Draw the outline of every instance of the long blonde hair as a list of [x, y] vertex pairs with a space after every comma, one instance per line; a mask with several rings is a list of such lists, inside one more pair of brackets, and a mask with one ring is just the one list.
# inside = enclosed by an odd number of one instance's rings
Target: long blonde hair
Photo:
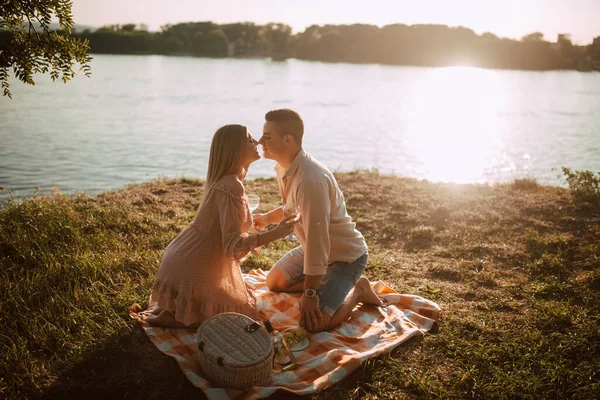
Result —
[[208, 168], [205, 188], [205, 192], [214, 184], [225, 175], [232, 173], [240, 174], [242, 180], [247, 171], [243, 170], [242, 161], [244, 153], [244, 149], [247, 144], [248, 136], [248, 130], [246, 126], [237, 124], [224, 125], [216, 131], [213, 137], [210, 150]]

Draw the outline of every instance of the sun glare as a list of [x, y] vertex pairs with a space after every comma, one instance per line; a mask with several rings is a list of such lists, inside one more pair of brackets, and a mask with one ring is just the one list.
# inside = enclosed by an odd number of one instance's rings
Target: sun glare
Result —
[[449, 181], [459, 183], [481, 181], [486, 172], [495, 166], [503, 164], [503, 160], [491, 160], [489, 154], [497, 154], [497, 150], [493, 152], [489, 151], [503, 145], [499, 129], [497, 111], [500, 104], [506, 100], [500, 87], [495, 71], [486, 70], [470, 67], [449, 67], [445, 68], [432, 69], [419, 86], [421, 90], [415, 103], [413, 125], [407, 138], [408, 146], [414, 150], [414, 156], [420, 163], [420, 173], [432, 181]]

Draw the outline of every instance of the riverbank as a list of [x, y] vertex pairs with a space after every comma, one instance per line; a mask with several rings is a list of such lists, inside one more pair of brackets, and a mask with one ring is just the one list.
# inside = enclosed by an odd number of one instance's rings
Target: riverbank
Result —
[[[383, 280], [400, 292], [422, 295], [440, 304], [444, 314], [432, 333], [398, 348], [390, 355], [368, 362], [346, 380], [315, 397], [323, 399], [376, 398], [598, 398], [600, 394], [600, 213], [594, 192], [586, 196], [575, 183], [568, 189], [539, 185], [530, 179], [492, 186], [438, 184], [368, 172], [336, 173], [350, 212], [371, 248], [367, 277]], [[190, 221], [200, 201], [204, 182], [190, 179], [156, 181], [94, 196], [65, 197], [59, 194], [0, 206], [0, 316], [1, 336], [0, 397], [15, 398], [29, 397], [180, 398], [203, 397], [181, 373], [176, 363], [156, 350], [126, 311], [129, 304], [146, 301], [165, 245]], [[292, 244], [280, 240], [244, 262], [243, 269], [269, 268]], [[246, 182], [247, 191], [261, 195], [260, 212], [276, 205], [279, 200], [275, 179], [259, 179]]]

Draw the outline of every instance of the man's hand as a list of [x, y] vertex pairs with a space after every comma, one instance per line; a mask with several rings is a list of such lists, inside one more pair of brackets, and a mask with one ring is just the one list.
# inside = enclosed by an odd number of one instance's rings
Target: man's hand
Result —
[[322, 314], [319, 308], [319, 297], [318, 295], [312, 298], [308, 298], [307, 296], [303, 294], [300, 299], [300, 326], [304, 327], [307, 331], [312, 332], [319, 331], [323, 320]]

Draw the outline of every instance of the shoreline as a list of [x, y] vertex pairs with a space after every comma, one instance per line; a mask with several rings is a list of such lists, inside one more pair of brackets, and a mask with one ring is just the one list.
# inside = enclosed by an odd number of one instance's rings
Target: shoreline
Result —
[[128, 53], [117, 53], [101, 52], [95, 53], [90, 50], [89, 55], [134, 56], [158, 56], [171, 57], [194, 58], [220, 59], [241, 60], [254, 60], [258, 59], [269, 60], [276, 63], [284, 63], [288, 60], [296, 60], [305, 62], [335, 64], [362, 65], [372, 65], [393, 67], [436, 68], [471, 68], [488, 70], [530, 72], [547, 72], [568, 71], [586, 73], [591, 73], [600, 72], [600, 70], [588, 69], [566, 68], [532, 69], [522, 69], [510, 67], [492, 67], [472, 65], [444, 64], [437, 65], [431, 64], [402, 64], [367, 61], [339, 61], [299, 58], [292, 56], [287, 56], [283, 59], [276, 59], [272, 56], [266, 55], [242, 56], [233, 56], [215, 57], [203, 55], [196, 55], [192, 53], [177, 53], [167, 54], [146, 52]]
[[[59, 193], [70, 197], [81, 195], [96, 196], [106, 192], [111, 192], [125, 190], [132, 186], [141, 186], [165, 180], [197, 180], [202, 181], [202, 178], [185, 177], [186, 176], [176, 177], [159, 176], [151, 179], [138, 182], [125, 183], [118, 187], [99, 189], [62, 189], [55, 186], [48, 186], [41, 188], [39, 186], [22, 189], [15, 191], [5, 186], [0, 186], [0, 205], [5, 203], [10, 200], [21, 201], [35, 197], [51, 196], [54, 193]], [[439, 181], [435, 181], [391, 173], [381, 173], [375, 168], [372, 169], [360, 169], [349, 171], [333, 171], [335, 175], [342, 174], [367, 173], [375, 173], [382, 176], [404, 179], [412, 179], [416, 181], [437, 185], [452, 185], [467, 186], [471, 185], [492, 187], [498, 185], [504, 185], [513, 184], [517, 181], [531, 182], [541, 186], [546, 186], [565, 189], [568, 185], [563, 176], [561, 185], [559, 181], [556, 184], [539, 182], [537, 178], [533, 177], [514, 177], [506, 181], [492, 182], [470, 182], [462, 183]], [[274, 179], [274, 176], [258, 176], [245, 179], [245, 182], [257, 180], [263, 180]], [[25, 194], [20, 194], [26, 189], [29, 193]]]

